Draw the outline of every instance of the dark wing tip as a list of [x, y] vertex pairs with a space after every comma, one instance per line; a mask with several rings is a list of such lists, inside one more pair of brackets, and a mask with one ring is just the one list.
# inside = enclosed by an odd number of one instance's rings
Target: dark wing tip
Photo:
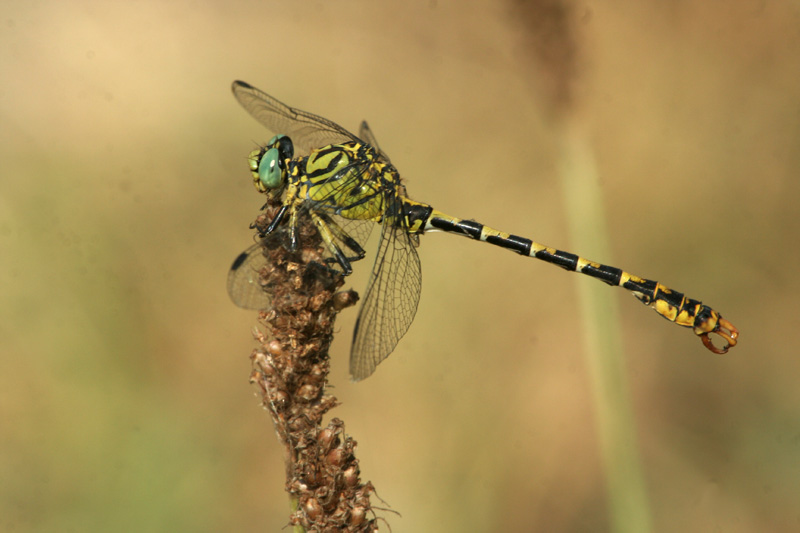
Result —
[[234, 260], [230, 269], [231, 272], [238, 270], [249, 256], [249, 249], [243, 252], [237, 256], [235, 260]]
[[239, 80], [235, 80], [232, 84], [232, 89], [234, 92], [239, 88], [249, 89], [253, 89], [255, 88], [251, 85], [243, 81]]

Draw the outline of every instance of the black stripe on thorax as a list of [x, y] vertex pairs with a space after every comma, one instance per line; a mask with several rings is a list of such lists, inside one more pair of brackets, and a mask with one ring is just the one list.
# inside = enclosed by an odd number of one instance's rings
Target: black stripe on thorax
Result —
[[[374, 198], [383, 194], [379, 190], [370, 194], [366, 194], [361, 196], [358, 200], [353, 201], [349, 201], [346, 205], [341, 206], [337, 211], [340, 211], [352, 209], [366, 203], [373, 201]], [[348, 195], [354, 196], [355, 189]]]
[[315, 178], [324, 177], [326, 178], [325, 182], [339, 179], [354, 165], [348, 165], [337, 172], [333, 174], [334, 170], [338, 165], [342, 155], [338, 154], [332, 159], [326, 167], [317, 169], [309, 172], [307, 165], [306, 168], [305, 173], [309, 180], [314, 180]]

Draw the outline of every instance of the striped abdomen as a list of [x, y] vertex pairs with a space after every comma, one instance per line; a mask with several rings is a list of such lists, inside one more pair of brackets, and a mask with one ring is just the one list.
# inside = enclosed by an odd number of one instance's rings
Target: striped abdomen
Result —
[[[567, 270], [581, 273], [600, 280], [610, 285], [619, 286], [629, 291], [643, 303], [668, 320], [682, 326], [691, 328], [700, 337], [707, 348], [715, 353], [725, 353], [737, 343], [738, 332], [735, 327], [712, 308], [654, 281], [638, 277], [618, 268], [590, 261], [572, 253], [545, 246], [529, 239], [501, 232], [474, 221], [452, 217], [422, 204], [409, 202], [408, 212], [412, 213], [408, 226], [417, 232], [439, 230], [464, 235], [476, 240], [482, 241], [557, 265]], [[708, 335], [715, 332], [725, 340], [726, 344], [723, 348], [715, 347]], [[426, 211], [428, 215], [423, 221], [418, 217], [414, 219], [413, 214]]]

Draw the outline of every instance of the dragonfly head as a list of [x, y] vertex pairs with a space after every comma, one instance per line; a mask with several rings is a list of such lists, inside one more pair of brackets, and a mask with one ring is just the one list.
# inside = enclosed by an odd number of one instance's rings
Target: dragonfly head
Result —
[[248, 160], [256, 189], [260, 192], [270, 193], [281, 190], [287, 180], [287, 160], [292, 159], [294, 153], [291, 139], [284, 135], [277, 135], [270, 140], [266, 146], [250, 153]]

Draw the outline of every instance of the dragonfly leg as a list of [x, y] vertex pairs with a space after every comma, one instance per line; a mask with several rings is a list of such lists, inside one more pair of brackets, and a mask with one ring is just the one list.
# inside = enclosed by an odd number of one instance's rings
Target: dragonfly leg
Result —
[[[344, 275], [350, 275], [352, 272], [352, 267], [350, 262], [334, 239], [334, 234], [328, 222], [318, 213], [312, 211], [311, 214], [314, 222], [325, 245], [333, 255], [336, 261], [341, 267]], [[348, 239], [352, 240], [349, 236]]]
[[321, 217], [330, 230], [332, 235], [334, 236], [356, 255], [353, 257], [348, 257], [348, 261], [355, 261], [365, 258], [366, 252], [355, 239], [348, 235], [336, 221], [332, 219], [326, 214], [322, 212], [316, 213]]
[[289, 206], [284, 203], [279, 210], [270, 222], [266, 229], [260, 236], [263, 237], [267, 235], [272, 233], [281, 222], [285, 216]]
[[293, 252], [297, 251], [298, 247], [297, 226], [298, 223], [297, 210], [293, 209], [290, 214], [289, 225], [289, 245], [288, 249]]

